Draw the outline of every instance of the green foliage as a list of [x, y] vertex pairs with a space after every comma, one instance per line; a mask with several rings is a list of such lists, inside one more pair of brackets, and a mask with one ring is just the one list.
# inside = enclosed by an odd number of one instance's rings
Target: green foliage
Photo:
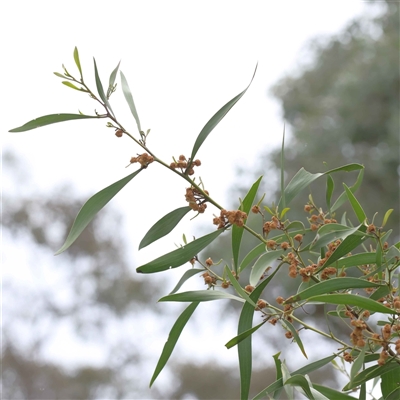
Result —
[[[264, 196], [254, 205], [262, 177], [252, 185], [243, 201], [239, 199], [234, 210], [229, 210], [219, 205], [202, 186], [195, 182], [193, 167], [201, 164], [194, 158], [206, 138], [233, 106], [245, 93], [248, 87], [222, 107], [206, 124], [196, 139], [189, 160], [182, 156], [170, 166], [153, 154], [146, 142], [147, 136], [141, 129], [138, 115], [125, 76], [121, 73], [122, 90], [139, 129], [139, 138], [127, 131], [113, 113], [108, 98], [115, 89], [114, 84], [119, 64], [110, 76], [110, 84], [106, 96], [94, 61], [98, 98], [84, 82], [77, 48], [74, 57], [81, 79], [76, 79], [64, 68], [68, 82], [79, 83], [85, 91], [104, 108], [104, 114], [98, 117], [107, 118], [107, 127], [114, 129], [117, 137], [126, 135], [145, 152], [130, 160], [140, 165], [138, 170], [92, 196], [84, 205], [78, 214], [65, 242], [57, 254], [69, 248], [99, 211], [126, 185], [140, 172], [150, 167], [154, 161], [189, 183], [186, 193], [187, 206], [178, 208], [160, 219], [146, 234], [138, 247], [143, 248], [171, 232], [182, 218], [192, 211], [202, 215], [207, 204], [215, 206], [221, 214], [212, 221], [217, 226], [209, 233], [188, 243], [184, 234], [184, 245], [137, 268], [137, 273], [156, 273], [189, 264], [190, 268], [186, 270], [170, 294], [161, 298], [160, 302], [191, 302], [173, 325], [151, 380], [152, 385], [168, 361], [183, 330], [196, 308], [203, 302], [223, 299], [237, 301], [243, 305], [238, 321], [238, 334], [225, 345], [229, 348], [238, 347], [241, 399], [248, 399], [251, 389], [252, 365], [252, 336], [262, 329], [281, 329], [285, 336], [308, 358], [302, 336], [304, 328], [339, 345], [337, 353], [313, 362], [292, 373], [278, 355], [274, 356], [278, 379], [257, 395], [255, 399], [272, 394], [278, 398], [282, 387], [290, 399], [294, 398], [295, 389], [309, 399], [350, 398], [345, 392], [361, 386], [360, 396], [364, 397], [366, 381], [382, 376], [382, 391], [385, 399], [394, 398], [399, 392], [398, 384], [392, 384], [392, 377], [400, 369], [400, 301], [397, 270], [400, 264], [398, 245], [390, 245], [388, 241], [390, 232], [375, 224], [369, 213], [364, 210], [354, 192], [361, 184], [363, 165], [354, 162], [325, 171], [313, 174], [302, 167], [285, 187], [282, 181], [282, 192], [276, 207], [263, 204]], [[307, 374], [331, 362], [336, 358], [353, 363], [348, 382], [341, 393], [324, 386], [314, 385]], [[323, 176], [327, 177], [325, 204], [320, 204], [310, 195], [303, 208], [307, 216], [303, 221], [291, 219], [292, 208], [286, 207], [311, 184]], [[231, 235], [232, 253], [229, 259], [215, 264], [211, 258], [204, 259], [202, 252], [222, 234]], [[286, 299], [278, 297], [275, 302], [267, 302], [261, 298], [263, 291], [286, 284], [277, 279], [277, 271], [287, 269], [286, 281], [295, 279], [297, 290]], [[306, 304], [321, 304], [327, 307], [337, 306], [335, 312], [327, 313], [327, 323], [310, 324], [301, 312]], [[344, 192], [335, 195], [333, 176], [345, 172], [349, 173], [358, 171], [353, 186], [344, 185]], [[181, 285], [200, 272], [208, 289], [179, 292]], [[351, 330], [350, 340], [340, 338], [331, 330], [329, 322], [331, 316]], [[259, 243], [240, 261], [240, 248], [244, 232], [256, 239]], [[346, 203], [356, 216], [356, 224], [343, 213], [339, 224], [337, 210]], [[75, 118], [52, 118], [48, 116], [34, 121], [53, 123]], [[251, 228], [247, 221], [249, 212], [253, 212], [258, 222], [256, 228]], [[13, 132], [32, 129], [41, 125], [32, 121]], [[242, 274], [258, 256], [251, 269], [249, 280]], [[252, 326], [255, 312], [262, 318], [262, 323]], [[378, 361], [375, 365], [365, 368], [365, 363]], [[379, 318], [369, 322], [368, 317], [373, 314]], [[386, 224], [390, 213], [383, 218]]]

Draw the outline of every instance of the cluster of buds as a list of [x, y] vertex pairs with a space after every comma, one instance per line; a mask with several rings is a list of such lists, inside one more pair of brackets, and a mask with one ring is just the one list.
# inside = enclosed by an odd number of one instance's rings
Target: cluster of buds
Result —
[[208, 285], [210, 287], [215, 286], [216, 282], [216, 279], [213, 275], [212, 277], [208, 271], [206, 271], [200, 276], [204, 278], [204, 283]]
[[[310, 225], [311, 230], [316, 231], [320, 226], [331, 223], [337, 223], [337, 220], [333, 218], [326, 218], [326, 214], [324, 214], [321, 209], [318, 214], [314, 214], [309, 217], [311, 218], [308, 218]], [[304, 207], [304, 211], [311, 213], [316, 210], [315, 206], [311, 204], [306, 204]]]
[[319, 262], [318, 261], [318, 266], [320, 267], [325, 264], [325, 263], [337, 248], [341, 243], [342, 242], [341, 239], [338, 239], [328, 244], [328, 250], [325, 254], [325, 257], [321, 258]]
[[[204, 213], [204, 212], [207, 207], [207, 205], [205, 204], [207, 200], [204, 198], [204, 194], [194, 187], [193, 186], [191, 187], [186, 189], [185, 200], [189, 203], [189, 207], [193, 210], [198, 212], [199, 213]], [[205, 195], [209, 195], [208, 191], [204, 190]]]
[[395, 344], [395, 350], [398, 355], [400, 355], [400, 339], [396, 341]]
[[359, 347], [363, 347], [365, 345], [365, 341], [363, 335], [363, 331], [367, 329], [367, 326], [365, 322], [361, 319], [355, 319], [350, 322], [350, 323], [354, 328], [350, 335], [351, 340], [353, 344]]
[[383, 366], [386, 362], [386, 361], [389, 356], [388, 352], [386, 350], [382, 350], [379, 357], [378, 362], [377, 360], [378, 365]]
[[139, 155], [136, 157], [132, 157], [130, 160], [130, 164], [137, 163], [139, 163], [140, 164], [142, 168], [147, 168], [148, 165], [154, 161], [154, 157], [146, 153], [142, 153], [144, 154]]
[[304, 282], [306, 282], [310, 281], [312, 275], [313, 277], [314, 273], [318, 267], [315, 263], [304, 268], [300, 268], [299, 273], [299, 274], [302, 278], [303, 283]]
[[[268, 235], [270, 231], [277, 229], [282, 229], [284, 228], [283, 225], [276, 216], [272, 216], [271, 221], [268, 221], [264, 223], [263, 228], [263, 233], [266, 235]], [[253, 208], [255, 207], [257, 206], [253, 206]]]
[[230, 224], [234, 224], [242, 228], [244, 224], [244, 220], [247, 219], [247, 215], [244, 211], [238, 210], [228, 211], [224, 209], [223, 208], [220, 212], [220, 216], [213, 219], [213, 225], [217, 225], [218, 229], [222, 229], [223, 228], [229, 223]]
[[170, 167], [171, 169], [175, 169], [177, 168], [181, 169], [181, 172], [186, 171], [188, 175], [193, 175], [194, 173], [194, 167], [197, 166], [197, 167], [201, 165], [201, 160], [197, 159], [193, 161], [188, 161], [184, 155], [180, 155], [178, 161], [170, 163]]
[[298, 273], [297, 268], [299, 262], [294, 253], [290, 252], [288, 254], [286, 259], [289, 264], [289, 277], [294, 278], [296, 278]]
[[343, 354], [343, 358], [345, 361], [350, 363], [354, 361], [354, 357], [349, 353], [348, 352], [344, 352]]
[[333, 275], [337, 275], [337, 269], [334, 267], [328, 267], [324, 269], [321, 274], [320, 277], [321, 280], [325, 280], [329, 279], [329, 276]]

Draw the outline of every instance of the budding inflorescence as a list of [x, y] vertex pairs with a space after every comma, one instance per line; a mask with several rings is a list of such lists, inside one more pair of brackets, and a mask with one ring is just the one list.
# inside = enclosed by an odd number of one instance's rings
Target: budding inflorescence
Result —
[[218, 226], [218, 229], [221, 229], [225, 227], [228, 223], [230, 224], [234, 224], [242, 228], [244, 224], [244, 220], [248, 219], [247, 218], [247, 214], [244, 212], [240, 210], [228, 211], [224, 209], [223, 208], [220, 212], [220, 217], [215, 217], [213, 220], [213, 224]]
[[154, 161], [154, 157], [146, 153], [143, 153], [143, 154], [136, 156], [138, 157], [133, 157], [129, 160], [131, 164], [135, 163], [139, 163], [140, 164], [142, 168], [147, 168], [148, 165]]
[[[199, 213], [204, 213], [204, 212], [207, 207], [207, 205], [205, 204], [207, 200], [205, 199], [204, 195], [201, 191], [196, 188], [192, 186], [193, 187], [187, 188], [186, 187], [186, 192], [185, 196], [186, 200], [189, 204], [189, 207], [193, 210], [198, 212]], [[204, 192], [207, 196], [209, 195], [208, 191], [204, 190]]]
[[194, 173], [194, 169], [195, 165], [197, 167], [201, 165], [201, 160], [197, 159], [193, 161], [188, 161], [184, 155], [180, 155], [178, 159], [178, 161], [175, 161], [170, 164], [170, 169], [175, 169], [179, 168], [183, 174], [184, 170], [189, 175], [193, 175]]

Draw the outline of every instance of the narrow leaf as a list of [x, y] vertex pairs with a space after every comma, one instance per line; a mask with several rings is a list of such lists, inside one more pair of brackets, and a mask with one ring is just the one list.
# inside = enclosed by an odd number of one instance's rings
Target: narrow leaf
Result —
[[349, 172], [355, 170], [363, 169], [364, 167], [359, 164], [349, 164], [344, 166], [327, 171], [323, 173], [317, 173], [313, 174], [307, 171], [303, 168], [300, 169], [292, 179], [287, 186], [284, 192], [285, 200], [285, 206], [283, 206], [282, 195], [278, 205], [279, 209], [287, 207], [292, 200], [304, 189], [321, 176], [328, 175], [334, 172], [343, 171]]
[[82, 77], [82, 70], [80, 62], [79, 55], [77, 47], [75, 47], [73, 55], [74, 55], [74, 59], [80, 73], [81, 79]]
[[335, 223], [327, 224], [321, 226], [318, 231], [315, 238], [311, 244], [310, 249], [314, 248], [319, 249], [323, 247], [337, 239], [343, 240], [347, 237], [354, 234], [360, 236], [364, 236], [364, 232], [358, 232], [361, 226], [361, 225], [354, 227], [350, 227], [343, 225]]
[[201, 131], [198, 136], [194, 144], [190, 158], [192, 160], [193, 160], [199, 149], [207, 137], [211, 132], [225, 116], [229, 111], [240, 99], [245, 93], [248, 89], [254, 78], [257, 69], [257, 65], [256, 67], [253, 76], [248, 86], [240, 93], [223, 106], [206, 124]]
[[[316, 370], [318, 370], [336, 358], [336, 355], [332, 355], [325, 358], [318, 360], [303, 367], [297, 370], [292, 373], [294, 375], [298, 374], [303, 375], [308, 374]], [[259, 400], [271, 393], [274, 392], [283, 386], [283, 378], [277, 380], [264, 389], [253, 398], [253, 400]]]
[[171, 355], [183, 329], [197, 307], [199, 303], [195, 302], [188, 306], [178, 318], [172, 328], [170, 332], [154, 372], [150, 382], [150, 388], [166, 364], [170, 356]]
[[354, 255], [345, 257], [338, 260], [337, 261], [335, 266], [339, 269], [340, 268], [346, 268], [359, 265], [368, 264], [374, 264], [376, 261], [376, 254], [372, 252], [371, 253], [367, 252], [365, 253], [356, 254]]
[[287, 385], [298, 386], [302, 388], [308, 397], [309, 399], [314, 400], [314, 398], [311, 392], [309, 384], [306, 378], [302, 375], [296, 374], [297, 375], [293, 375], [288, 379], [286, 380], [284, 384]]
[[[358, 233], [353, 235], [347, 236], [340, 244], [327, 260], [325, 262], [321, 269], [325, 268], [331, 265], [342, 257], [348, 254], [352, 251], [364, 241], [368, 238], [368, 235], [362, 236]], [[366, 228], [363, 224], [359, 229], [359, 232], [364, 233], [366, 232]]]
[[244, 289], [241, 286], [238, 281], [233, 275], [228, 266], [225, 266], [224, 272], [228, 277], [230, 282], [235, 289], [238, 294], [246, 301], [250, 303], [253, 307], [256, 307], [256, 305], [251, 299]]
[[[347, 198], [346, 191], [344, 191], [338, 198], [335, 202], [331, 208], [331, 213], [335, 212], [338, 208], [346, 202]], [[361, 185], [363, 179], [364, 173], [364, 169], [361, 169], [353, 186], [350, 187], [351, 192], [354, 194]]]
[[329, 211], [331, 206], [331, 201], [334, 189], [334, 182], [332, 177], [329, 173], [329, 175], [327, 175], [327, 179], [326, 196], [326, 201], [328, 208]]
[[142, 130], [138, 114], [136, 110], [135, 104], [129, 86], [125, 77], [121, 70], [120, 72], [122, 89], [126, 100], [128, 104], [132, 114], [135, 119], [139, 133]]
[[[252, 369], [252, 346], [251, 335], [238, 344], [239, 367], [240, 371], [240, 388], [241, 393], [240, 398], [243, 400], [247, 400], [249, 397], [250, 385]], [[238, 335], [239, 335], [247, 330], [251, 329], [253, 321], [253, 317], [255, 309], [249, 302], [245, 302], [239, 318], [238, 329]], [[258, 285], [250, 295], [251, 300], [256, 304], [262, 293], [265, 288], [273, 278], [279, 269], [277, 267], [274, 272], [267, 278]]]
[[280, 320], [281, 324], [289, 330], [290, 330], [293, 336], [293, 338], [301, 351], [306, 358], [308, 359], [308, 357], [305, 351], [304, 346], [295, 328], [289, 321], [285, 320]]
[[70, 82], [68, 81], [64, 81], [61, 83], [69, 87], [79, 91], [83, 91], [86, 92], [86, 90], [82, 88], [79, 88]]
[[264, 325], [266, 321], [263, 321], [263, 322], [252, 328], [238, 335], [226, 343], [225, 346], [228, 350], [229, 349], [235, 346], [243, 340], [254, 333], [256, 331], [263, 325]]
[[83, 206], [79, 212], [63, 245], [55, 254], [56, 255], [60, 254], [71, 246], [94, 217], [117, 193], [139, 173], [143, 169], [139, 169], [133, 173], [109, 186], [92, 196]]
[[[394, 394], [396, 393], [400, 394], [400, 365], [397, 365], [397, 368], [393, 369], [385, 374], [381, 375], [381, 388], [382, 394], [385, 400], [389, 398], [389, 394], [395, 400]], [[400, 397], [395, 398], [399, 399]]]
[[193, 241], [186, 245], [155, 259], [135, 269], [139, 273], [153, 273], [162, 271], [181, 266], [182, 265], [190, 260], [217, 238], [224, 230], [220, 229], [213, 232]]
[[382, 226], [383, 228], [386, 224], [388, 220], [388, 219], [393, 211], [393, 209], [389, 209], [385, 214], [384, 218], [383, 219]]
[[140, 242], [139, 246], [139, 250], [154, 242], [170, 233], [180, 221], [191, 209], [190, 207], [186, 206], [177, 209], [171, 212], [166, 215], [153, 225]]
[[284, 152], [285, 132], [285, 124], [284, 127], [282, 140], [281, 153], [280, 157], [281, 161], [280, 170], [280, 178], [281, 198], [281, 206], [284, 210], [286, 207], [286, 196], [284, 188], [285, 188], [284, 175]]
[[252, 268], [250, 275], [249, 281], [250, 285], [255, 286], [259, 281], [266, 268], [279, 258], [284, 252], [283, 250], [276, 250], [267, 252], [260, 256], [258, 260], [257, 260]]
[[109, 88], [112, 88], [114, 85], [116, 78], [116, 77], [120, 64], [121, 61], [120, 61], [110, 75], [109, 80]]
[[285, 302], [285, 304], [306, 300], [313, 296], [333, 292], [338, 290], [356, 288], [367, 288], [378, 287], [381, 285], [369, 281], [358, 278], [346, 277], [340, 278], [335, 278], [324, 281], [317, 283], [295, 295], [288, 298]]
[[382, 366], [378, 365], [375, 365], [365, 369], [358, 374], [353, 381], [348, 383], [342, 390], [345, 391], [353, 389], [362, 384], [376, 377], [379, 377], [388, 372], [392, 370], [396, 370], [400, 372], [400, 366], [395, 362], [388, 362]]
[[[274, 355], [273, 356], [275, 365], [276, 373], [276, 381], [277, 381], [283, 378], [282, 373], [282, 363], [279, 357], [281, 353], [281, 352], [278, 353]], [[282, 388], [278, 388], [273, 394], [272, 398], [274, 399], [278, 399], [282, 390]]]
[[185, 272], [174, 288], [169, 294], [173, 294], [177, 292], [183, 284], [185, 282], [190, 278], [195, 275], [201, 272], [204, 272], [204, 269], [190, 269], [186, 271]]
[[367, 219], [366, 215], [363, 209], [358, 201], [354, 195], [346, 184], [343, 184], [344, 188], [345, 188], [346, 194], [353, 209], [357, 217], [359, 222], [362, 223]]
[[191, 291], [173, 294], [162, 297], [159, 302], [173, 301], [178, 302], [193, 302], [191, 301], [201, 302], [217, 300], [223, 299], [236, 300], [244, 303], [243, 299], [229, 293], [217, 290], [200, 290], [198, 291]]
[[350, 305], [359, 307], [367, 310], [372, 311], [389, 314], [393, 314], [393, 310], [392, 310], [378, 302], [369, 298], [363, 297], [357, 295], [349, 294], [327, 294], [323, 295], [319, 295], [311, 297], [307, 300], [312, 301], [319, 301], [325, 303]]
[[328, 387], [313, 383], [313, 388], [324, 395], [325, 396], [329, 399], [340, 400], [354, 400], [355, 398], [349, 395], [342, 392], [337, 391]]
[[365, 355], [365, 346], [364, 346], [353, 363], [351, 367], [350, 374], [350, 382], [353, 381], [356, 376], [363, 367], [364, 363]]
[[93, 57], [94, 62], [95, 76], [97, 90], [100, 97], [104, 103], [111, 112], [114, 116], [114, 114], [111, 107], [109, 102], [105, 94], [99, 75], [96, 62], [94, 58]]
[[102, 118], [99, 116], [91, 116], [79, 114], [52, 114], [50, 115], [46, 115], [30, 121], [20, 127], [9, 130], [9, 132], [22, 132], [30, 130], [55, 123], [71, 120], [85, 119]]
[[[238, 261], [241, 243], [244, 231], [243, 227], [239, 227], [236, 225], [232, 225], [232, 246], [233, 260], [235, 272], [239, 271], [238, 270]], [[262, 179], [261, 175], [257, 180], [252, 186], [246, 195], [241, 205], [241, 210], [247, 214], [249, 214], [251, 208], [258, 190], [258, 188]]]
[[239, 273], [245, 269], [253, 259], [264, 253], [266, 250], [265, 245], [264, 243], [260, 243], [260, 244], [253, 248], [244, 258], [240, 264], [239, 269]]

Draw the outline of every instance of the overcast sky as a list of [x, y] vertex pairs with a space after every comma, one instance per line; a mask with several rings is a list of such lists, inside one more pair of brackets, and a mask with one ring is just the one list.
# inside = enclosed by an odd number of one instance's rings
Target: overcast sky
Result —
[[[309, 57], [303, 49], [309, 39], [337, 33], [352, 18], [368, 11], [367, 2], [351, 1], [193, 1], [40, 1], [2, 1], [1, 10], [2, 63], [2, 149], [14, 151], [25, 162], [21, 166], [30, 183], [13, 182], [9, 177], [3, 175], [3, 191], [24, 193], [34, 188], [45, 191], [65, 182], [73, 182], [77, 189], [88, 197], [133, 171], [133, 167], [125, 169], [130, 157], [140, 151], [129, 138], [116, 139], [112, 130], [104, 127], [104, 121], [72, 121], [22, 133], [6, 133], [9, 129], [17, 127], [34, 118], [53, 113], [92, 113], [97, 106], [86, 95], [65, 87], [53, 72], [62, 72], [61, 63], [73, 74], [77, 74], [72, 55], [75, 45], [79, 50], [84, 75], [94, 90], [92, 56], [96, 59], [103, 85], [107, 86], [109, 75], [119, 61], [132, 91], [143, 129], [151, 128], [148, 145], [159, 157], [170, 163], [172, 156], [188, 155], [199, 132], [211, 116], [222, 106], [246, 87], [258, 62], [257, 74], [249, 90], [212, 133], [198, 153], [203, 165], [198, 170], [207, 188], [220, 204], [225, 204], [227, 189], [235, 183], [235, 165], [253, 165], [260, 149], [279, 145], [284, 124], [279, 106], [268, 94], [269, 87], [287, 73], [292, 73]], [[151, 224], [168, 212], [184, 205], [184, 184], [159, 166], [151, 166], [119, 194], [113, 201], [127, 217], [126, 223], [135, 248]], [[183, 233], [195, 235], [188, 224], [182, 223], [176, 233], [163, 240], [160, 245], [134, 255], [136, 266], [155, 257], [155, 253], [170, 251]], [[121, 93], [119, 89], [111, 98], [114, 111], [127, 129], [134, 134], [136, 125]], [[142, 207], [151, 207], [153, 211], [151, 222], [142, 217]], [[211, 217], [201, 220], [212, 228]]]

